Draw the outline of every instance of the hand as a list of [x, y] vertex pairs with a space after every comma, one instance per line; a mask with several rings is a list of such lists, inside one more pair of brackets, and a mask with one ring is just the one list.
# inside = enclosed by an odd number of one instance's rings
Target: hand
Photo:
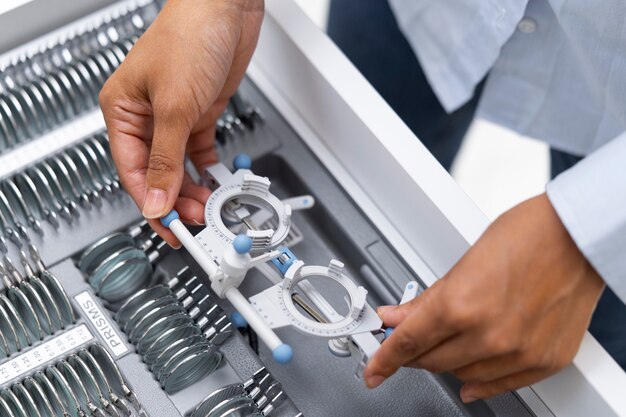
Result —
[[462, 401], [470, 402], [529, 385], [549, 376], [568, 365], [574, 358], [604, 286], [602, 280], [575, 245], [544, 193], [521, 204], [500, 216], [449, 273], [412, 302], [396, 307], [380, 307], [379, 313], [386, 325], [396, 327], [395, 331], [382, 345], [365, 370], [365, 381], [370, 388], [376, 387], [402, 366], [421, 368], [434, 372], [451, 372], [466, 383], [461, 390]]
[[202, 224], [204, 205], [210, 193], [208, 189], [198, 186], [184, 170], [184, 158], [187, 154], [200, 173], [207, 166], [217, 161], [214, 145], [215, 123], [239, 85], [256, 45], [263, 16], [263, 0], [169, 0], [157, 18], [140, 39], [119, 68], [107, 82], [100, 93], [100, 102], [108, 130], [112, 155], [122, 183], [151, 225], [169, 244], [176, 247], [180, 244], [173, 234], [159, 223], [158, 219], [175, 207], [184, 221]]

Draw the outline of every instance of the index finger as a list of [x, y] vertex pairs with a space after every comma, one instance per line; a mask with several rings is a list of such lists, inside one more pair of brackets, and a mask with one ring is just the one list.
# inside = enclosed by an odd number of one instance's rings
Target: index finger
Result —
[[444, 305], [440, 302], [443, 292], [440, 285], [430, 288], [414, 300], [412, 310], [393, 332], [389, 338], [385, 340], [364, 371], [364, 377], [366, 384], [369, 388], [374, 388], [380, 385], [387, 378], [393, 374], [402, 366], [429, 351], [458, 332], [444, 320]]

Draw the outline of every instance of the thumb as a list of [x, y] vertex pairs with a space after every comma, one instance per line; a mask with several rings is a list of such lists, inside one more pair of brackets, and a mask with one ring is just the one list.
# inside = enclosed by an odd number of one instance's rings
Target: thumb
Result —
[[382, 306], [378, 307], [377, 312], [379, 316], [387, 327], [397, 327], [410, 313], [414, 307], [418, 304], [418, 299], [422, 296], [420, 295], [415, 298], [403, 304], [399, 305], [392, 305]]
[[446, 281], [444, 277], [433, 284], [433, 285], [417, 296], [409, 301], [400, 305], [381, 306], [377, 309], [377, 313], [387, 327], [396, 327], [401, 324], [409, 314], [419, 308], [424, 308], [425, 304], [434, 302], [431, 300], [437, 300], [437, 294], [435, 293], [441, 292]]
[[185, 120], [181, 117], [176, 117], [176, 113], [172, 112], [164, 114], [155, 112], [154, 117], [154, 134], [151, 146], [146, 177], [146, 192], [142, 210], [143, 216], [148, 219], [164, 217], [173, 207], [178, 197], [184, 174], [184, 165], [185, 149], [190, 130]]

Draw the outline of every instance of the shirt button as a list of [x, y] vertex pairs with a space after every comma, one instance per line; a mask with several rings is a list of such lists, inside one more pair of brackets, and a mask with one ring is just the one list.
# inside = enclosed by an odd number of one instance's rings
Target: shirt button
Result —
[[527, 34], [531, 34], [535, 32], [537, 25], [536, 21], [531, 18], [527, 17], [525, 17], [519, 22], [517, 27], [520, 32]]

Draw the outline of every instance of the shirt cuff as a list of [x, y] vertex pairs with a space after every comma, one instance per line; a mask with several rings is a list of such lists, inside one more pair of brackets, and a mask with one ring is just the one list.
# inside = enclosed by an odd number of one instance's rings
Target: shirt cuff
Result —
[[580, 250], [591, 264], [617, 296], [626, 304], [626, 132], [617, 138], [595, 151], [573, 167], [561, 174], [548, 184], [546, 189], [548, 197], [566, 228]]

